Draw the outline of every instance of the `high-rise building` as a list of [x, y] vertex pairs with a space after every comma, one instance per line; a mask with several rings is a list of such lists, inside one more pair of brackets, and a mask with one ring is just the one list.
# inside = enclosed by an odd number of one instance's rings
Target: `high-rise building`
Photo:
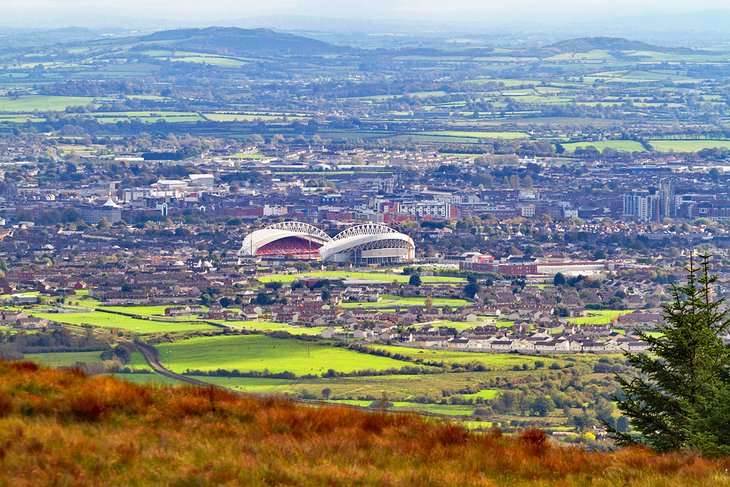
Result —
[[623, 213], [624, 217], [632, 218], [643, 222], [660, 220], [660, 198], [656, 191], [646, 190], [638, 190], [624, 194], [623, 201]]
[[662, 179], [660, 182], [659, 192], [660, 204], [660, 216], [663, 218], [667, 217], [671, 218], [676, 216], [676, 205], [674, 187], [674, 182], [670, 179]]
[[670, 218], [676, 216], [676, 205], [673, 181], [669, 179], [660, 180], [659, 189], [654, 188], [650, 188], [646, 190], [637, 190], [624, 194], [623, 199], [623, 216], [644, 222], [653, 221], [660, 221], [664, 218]]

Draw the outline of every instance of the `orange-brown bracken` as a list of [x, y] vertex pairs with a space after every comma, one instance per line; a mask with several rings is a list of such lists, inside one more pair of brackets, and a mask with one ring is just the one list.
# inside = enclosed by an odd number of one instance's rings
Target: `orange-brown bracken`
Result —
[[496, 431], [484, 434], [468, 432], [454, 423], [415, 415], [369, 412], [334, 406], [308, 406], [283, 399], [239, 396], [212, 388], [142, 386], [105, 376], [87, 377], [79, 371], [43, 368], [27, 362], [0, 362], [0, 486], [85, 485], [274, 485], [483, 486], [522, 485], [559, 486], [672, 485], [730, 485], [730, 459], [705, 459], [689, 454], [659, 455], [642, 448], [623, 449], [610, 453], [595, 453], [572, 447], [555, 446], [541, 430], [529, 430], [509, 439]]

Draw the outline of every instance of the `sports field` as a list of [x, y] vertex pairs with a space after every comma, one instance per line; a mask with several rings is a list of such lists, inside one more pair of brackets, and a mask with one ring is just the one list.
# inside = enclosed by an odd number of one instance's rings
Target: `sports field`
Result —
[[[426, 297], [411, 297], [407, 298], [394, 295], [383, 294], [378, 302], [348, 303], [340, 304], [344, 308], [388, 308], [417, 306], [421, 307], [426, 305]], [[467, 306], [471, 304], [470, 302], [462, 299], [442, 298], [432, 298], [432, 307], [440, 307], [449, 306], [453, 308]]]
[[[411, 276], [400, 273], [370, 272], [365, 271], [320, 271], [316, 272], [309, 272], [297, 274], [287, 274], [267, 275], [256, 277], [260, 282], [292, 282], [300, 279], [309, 277], [326, 278], [345, 278], [369, 280], [385, 282], [391, 282], [408, 283]], [[422, 276], [421, 279], [424, 284], [435, 283], [459, 284], [467, 282], [464, 278], [441, 276]]]

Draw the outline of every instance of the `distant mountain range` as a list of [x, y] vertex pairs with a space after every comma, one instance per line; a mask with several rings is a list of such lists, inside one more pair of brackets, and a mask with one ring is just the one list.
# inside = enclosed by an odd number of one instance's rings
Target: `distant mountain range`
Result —
[[[159, 43], [166, 49], [183, 50], [223, 55], [243, 56], [252, 54], [303, 55], [338, 54], [357, 51], [353, 48], [340, 46], [307, 37], [277, 32], [267, 29], [246, 29], [227, 27], [209, 27], [201, 29], [181, 29], [161, 31], [135, 38], [146, 47]], [[558, 42], [539, 48], [527, 48], [522, 51], [526, 54], [538, 54], [546, 56], [563, 53], [581, 53], [595, 50], [618, 51], [641, 51], [690, 53], [694, 51], [684, 48], [674, 48], [658, 46], [644, 42], [612, 37], [583, 37]], [[440, 50], [432, 49], [434, 55]], [[123, 40], [128, 43], [129, 38]]]
[[[276, 56], [311, 56], [364, 53], [371, 48], [380, 48], [382, 52], [395, 52], [396, 47], [389, 48], [373, 44], [365, 50], [347, 45], [338, 45], [304, 35], [298, 35], [261, 28], [247, 29], [232, 27], [207, 27], [166, 30], [141, 34], [106, 31], [95, 31], [79, 28], [73, 28], [28, 32], [19, 31], [0, 34], [0, 49], [8, 50], [58, 44], [86, 46], [100, 52], [113, 47], [122, 51], [128, 50], [132, 52], [151, 49], [185, 51], [240, 57], [253, 56], [265, 57]], [[696, 52], [689, 48], [660, 46], [645, 42], [617, 37], [579, 37], [541, 46], [539, 42], [525, 42], [522, 47], [512, 52], [519, 55], [549, 57], [553, 55], [567, 53], [580, 53], [598, 50], [617, 52], [636, 51], [647, 51], [667, 53], [689, 53]], [[424, 55], [439, 55], [446, 44], [444, 39], [431, 42], [427, 47], [411, 48]], [[481, 45], [488, 50], [491, 44], [488, 39], [482, 39]], [[470, 49], [472, 44], [464, 43], [464, 49]]]

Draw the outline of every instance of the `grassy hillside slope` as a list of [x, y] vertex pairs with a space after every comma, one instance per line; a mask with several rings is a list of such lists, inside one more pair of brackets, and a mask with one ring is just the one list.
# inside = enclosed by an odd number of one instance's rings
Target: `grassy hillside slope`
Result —
[[214, 389], [179, 387], [141, 386], [104, 376], [86, 377], [78, 371], [46, 369], [28, 362], [0, 363], [0, 485], [424, 485], [730, 485], [730, 459], [710, 461], [687, 455], [657, 455], [642, 449], [623, 450], [609, 454], [552, 446], [541, 431], [531, 430], [513, 439], [494, 434], [472, 434], [450, 423], [411, 415], [367, 412], [338, 407], [316, 407], [296, 404], [279, 398], [240, 397]]

